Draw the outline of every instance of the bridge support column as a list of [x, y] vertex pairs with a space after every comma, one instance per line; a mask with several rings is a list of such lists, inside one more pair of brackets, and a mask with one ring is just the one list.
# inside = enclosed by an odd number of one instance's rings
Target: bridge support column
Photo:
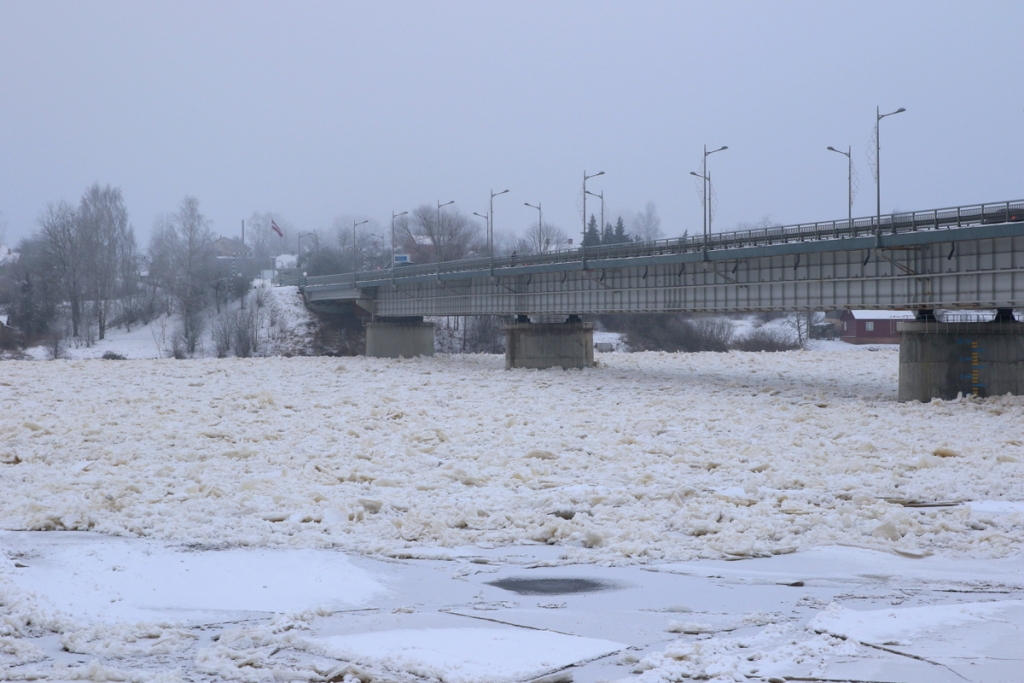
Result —
[[529, 323], [527, 316], [518, 316], [516, 322], [506, 325], [506, 369], [517, 368], [543, 369], [557, 367], [565, 369], [589, 367], [594, 365], [593, 324], [581, 322], [578, 316], [569, 316], [569, 321], [562, 323]]
[[424, 322], [422, 317], [404, 317], [400, 318], [377, 318], [366, 324], [366, 356], [382, 358], [410, 358], [416, 356], [432, 356], [434, 352], [434, 323]]
[[898, 401], [916, 400], [926, 402], [933, 398], [952, 399], [958, 395], [983, 397], [1007, 394], [1024, 395], [1024, 323], [1014, 321], [1011, 313], [1008, 319], [1005, 313], [991, 322], [960, 323], [918, 319], [912, 322], [899, 323], [900, 339], [900, 355]]

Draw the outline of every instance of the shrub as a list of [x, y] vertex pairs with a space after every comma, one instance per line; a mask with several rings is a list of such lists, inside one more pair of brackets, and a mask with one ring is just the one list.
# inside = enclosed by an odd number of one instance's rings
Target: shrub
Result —
[[236, 357], [243, 358], [251, 357], [258, 349], [258, 340], [259, 324], [261, 316], [258, 309], [251, 306], [248, 310], [240, 311], [233, 317], [233, 345]]
[[683, 314], [653, 314], [635, 316], [633, 324], [628, 327], [625, 337], [626, 344], [632, 351], [659, 350], [674, 352], [699, 352], [703, 351], [724, 352], [728, 350], [733, 331], [733, 325], [730, 320], [716, 317], [690, 318]]
[[226, 311], [214, 321], [211, 333], [211, 337], [213, 342], [215, 353], [217, 358], [226, 358], [230, 352], [233, 333], [233, 321], [231, 313]]
[[739, 351], [752, 352], [771, 352], [795, 350], [802, 348], [798, 341], [787, 330], [776, 327], [760, 327], [753, 330], [744, 336], [737, 339], [732, 343], [732, 348]]
[[477, 316], [467, 320], [464, 332], [465, 336], [465, 350], [470, 353], [489, 353], [496, 354], [505, 352], [505, 335], [499, 316]]
[[53, 360], [61, 359], [66, 357], [66, 342], [64, 334], [60, 331], [55, 329], [50, 331], [46, 336], [45, 341], [46, 354], [48, 359]]
[[171, 356], [176, 359], [181, 360], [188, 357], [186, 347], [185, 338], [180, 327], [173, 332], [171, 339], [169, 351]]

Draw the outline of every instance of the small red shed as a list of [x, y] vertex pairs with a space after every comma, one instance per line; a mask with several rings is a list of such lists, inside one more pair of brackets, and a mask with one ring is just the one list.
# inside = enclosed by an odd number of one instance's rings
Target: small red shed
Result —
[[890, 344], [899, 343], [899, 335], [896, 329], [896, 322], [900, 320], [914, 320], [914, 313], [910, 311], [869, 310], [845, 310], [840, 317], [840, 339], [845, 342], [856, 344]]

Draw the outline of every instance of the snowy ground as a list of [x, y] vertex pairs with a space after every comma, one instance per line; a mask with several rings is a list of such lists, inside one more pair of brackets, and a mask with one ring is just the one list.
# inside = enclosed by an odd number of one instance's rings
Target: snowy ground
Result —
[[[928, 403], [896, 403], [896, 349], [825, 349], [777, 354], [601, 354], [599, 367], [586, 371], [505, 371], [501, 356], [448, 356], [402, 361], [356, 358], [7, 362], [0, 369], [0, 528], [0, 678], [183, 680], [372, 680], [515, 681], [568, 672], [578, 681], [782, 678], [883, 681], [1017, 681], [1024, 652], [1024, 399], [1012, 397]], [[591, 579], [599, 591], [524, 595], [490, 584], [504, 578]]]
[[[257, 356], [292, 355], [310, 355], [313, 332], [317, 324], [315, 317], [304, 307], [301, 294], [296, 286], [272, 287], [268, 281], [256, 280], [253, 289], [246, 297], [247, 306], [255, 306], [256, 289], [262, 289], [265, 300], [259, 308], [259, 327]], [[102, 358], [105, 353], [112, 352], [129, 359], [155, 359], [171, 357], [171, 341], [179, 318], [174, 315], [163, 315], [144, 325], [136, 325], [129, 329], [118, 327], [108, 329], [105, 339], [86, 344], [82, 339], [68, 338], [63, 345], [62, 358], [74, 360]], [[210, 334], [218, 313], [211, 309], [207, 313], [206, 334], [202, 335], [196, 355], [200, 357], [215, 357], [214, 344]], [[32, 360], [45, 360], [51, 355], [45, 346], [34, 346], [25, 350], [24, 355]], [[238, 308], [238, 300], [224, 304], [224, 311], [232, 311]]]

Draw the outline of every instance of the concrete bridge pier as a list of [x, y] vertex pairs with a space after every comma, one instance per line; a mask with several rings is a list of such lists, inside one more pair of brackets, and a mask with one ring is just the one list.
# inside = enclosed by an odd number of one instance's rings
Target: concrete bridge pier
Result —
[[410, 358], [416, 356], [432, 356], [434, 352], [434, 323], [426, 322], [419, 316], [408, 316], [406, 317], [376, 317], [370, 322], [366, 323], [366, 356], [382, 358]]
[[1014, 319], [1012, 309], [1000, 309], [992, 322], [938, 322], [930, 310], [918, 315], [916, 320], [899, 323], [900, 341], [900, 355], [898, 401], [916, 400], [926, 402], [933, 398], [952, 399], [958, 395], [983, 397], [1009, 394], [1024, 395], [1024, 324]]
[[570, 315], [564, 323], [531, 323], [528, 316], [518, 315], [515, 321], [506, 325], [506, 369], [517, 368], [544, 369], [558, 367], [565, 369], [590, 367], [594, 365], [593, 324], [582, 322], [578, 315]]

